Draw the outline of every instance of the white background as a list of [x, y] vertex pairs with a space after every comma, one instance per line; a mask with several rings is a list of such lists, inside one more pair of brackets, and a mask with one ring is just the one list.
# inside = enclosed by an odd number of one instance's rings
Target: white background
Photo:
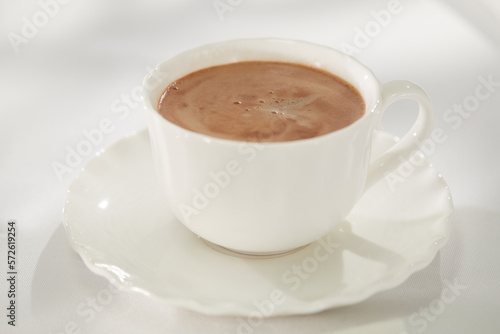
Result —
[[[127, 116], [121, 119], [113, 111], [118, 106], [126, 106], [126, 100], [149, 70], [161, 61], [186, 49], [215, 41], [247, 37], [282, 37], [306, 40], [341, 49], [346, 43], [358, 48], [356, 57], [372, 69], [382, 82], [398, 79], [412, 80], [424, 87], [432, 98], [436, 116], [436, 127], [444, 129], [447, 139], [428, 158], [449, 184], [456, 208], [450, 240], [429, 267], [415, 274], [399, 287], [378, 294], [360, 304], [306, 316], [271, 318], [253, 331], [257, 333], [464, 333], [500, 333], [500, 159], [498, 147], [500, 143], [500, 8], [494, 0], [474, 1], [452, 1], [400, 0], [397, 13], [365, 45], [356, 40], [356, 32], [375, 20], [373, 13], [388, 9], [388, 1], [264, 0], [220, 0], [233, 8], [219, 15], [211, 0], [155, 1], [93, 1], [71, 0], [52, 8], [53, 13], [44, 23], [41, 3], [54, 3], [49, 0], [0, 2], [0, 273], [0, 327], [2, 333], [56, 333], [71, 332], [71, 323], [76, 324], [80, 333], [237, 333], [238, 318], [207, 316], [158, 304], [138, 294], [116, 293], [110, 303], [99, 308], [88, 322], [78, 314], [78, 308], [110, 285], [106, 280], [91, 273], [70, 247], [61, 224], [61, 214], [66, 190], [89, 156], [75, 169], [58, 176], [53, 167], [54, 162], [64, 163], [68, 148], [74, 148], [84, 138], [82, 131], [97, 128], [102, 118], [111, 118], [114, 128], [94, 150], [94, 154], [132, 131], [145, 128], [145, 121], [141, 105], [131, 98]], [[16, 327], [7, 326], [6, 235], [7, 221], [17, 221], [18, 239], [18, 305]], [[420, 327], [408, 327], [409, 316], [429, 308], [446, 287], [446, 280], [466, 286], [446, 309]], [[491, 95], [459, 122], [445, 119], [448, 110], [474, 96], [480, 77], [496, 82]], [[386, 130], [399, 135], [406, 131], [416, 115], [414, 104], [399, 102], [390, 108], [385, 117]], [[38, 19], [39, 26], [28, 39], [23, 33], [23, 26]], [[14, 34], [25, 40], [14, 42]]]

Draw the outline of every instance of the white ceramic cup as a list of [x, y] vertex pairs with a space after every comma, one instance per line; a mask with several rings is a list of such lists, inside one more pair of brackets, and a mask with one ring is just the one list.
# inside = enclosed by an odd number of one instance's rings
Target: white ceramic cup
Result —
[[[365, 190], [399, 165], [402, 157], [408, 158], [427, 137], [431, 129], [433, 119], [428, 96], [419, 86], [407, 81], [395, 81], [381, 85], [370, 70], [351, 57], [331, 48], [300, 41], [273, 39], [248, 39], [215, 43], [184, 52], [161, 63], [144, 79], [143, 95], [155, 162], [163, 178], [167, 196], [165, 202], [181, 222], [197, 235], [212, 243], [234, 251], [255, 254], [272, 254], [292, 250], [318, 240], [346, 217]], [[161, 95], [169, 84], [192, 72], [205, 68], [240, 61], [277, 61], [303, 64], [330, 72], [350, 82], [363, 96], [366, 106], [366, 115], [347, 127], [331, 133], [313, 138], [288, 142], [249, 143], [215, 138], [187, 130], [169, 122], [157, 113], [157, 105]], [[413, 99], [420, 105], [419, 114], [413, 126], [399, 142], [375, 161], [370, 163], [370, 153], [373, 133], [380, 123], [383, 111], [389, 104], [400, 99]], [[273, 123], [262, 131], [263, 136], [272, 135]]]

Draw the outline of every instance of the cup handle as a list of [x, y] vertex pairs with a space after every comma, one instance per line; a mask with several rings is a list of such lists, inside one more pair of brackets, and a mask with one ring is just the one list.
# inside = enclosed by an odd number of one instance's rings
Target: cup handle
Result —
[[419, 144], [423, 142], [430, 134], [433, 124], [433, 115], [429, 96], [421, 87], [412, 82], [402, 80], [388, 82], [382, 86], [382, 101], [381, 112], [379, 116], [379, 123], [378, 128], [381, 129], [381, 122], [383, 113], [389, 105], [396, 101], [404, 99], [411, 99], [417, 102], [419, 106], [419, 112], [416, 120], [411, 128], [394, 146], [389, 149], [373, 162], [370, 164], [367, 179], [364, 190], [365, 191], [382, 179], [383, 179], [387, 172], [397, 169], [401, 163], [401, 158], [406, 159], [410, 158], [411, 154], [415, 152], [419, 149]]

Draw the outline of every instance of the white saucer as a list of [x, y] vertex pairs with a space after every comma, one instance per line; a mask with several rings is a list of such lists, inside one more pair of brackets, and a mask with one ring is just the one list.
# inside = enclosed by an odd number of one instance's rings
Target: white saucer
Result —
[[[266, 259], [246, 259], [223, 254], [211, 248], [174, 218], [163, 199], [164, 195], [154, 172], [148, 132], [144, 130], [121, 140], [91, 160], [70, 186], [63, 214], [64, 223], [71, 245], [92, 271], [107, 278], [116, 285], [125, 289], [139, 292], [165, 303], [208, 314], [227, 315], [242, 315], [255, 317], [311, 313], [338, 306], [359, 302], [379, 291], [397, 286], [413, 273], [426, 267], [445, 243], [449, 234], [453, 205], [448, 188], [442, 178], [427, 162], [390, 188], [388, 182], [380, 182], [366, 193], [344, 223], [322, 239], [294, 253], [282, 257]], [[384, 133], [375, 133], [373, 157], [394, 143], [394, 138]]]

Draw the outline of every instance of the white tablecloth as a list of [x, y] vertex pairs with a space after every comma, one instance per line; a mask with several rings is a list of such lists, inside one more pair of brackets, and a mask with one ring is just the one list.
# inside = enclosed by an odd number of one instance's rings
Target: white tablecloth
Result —
[[[500, 133], [500, 10], [495, 1], [453, 2], [403, 0], [381, 1], [230, 0], [136, 1], [26, 0], [0, 4], [0, 102], [0, 333], [238, 333], [239, 318], [209, 316], [160, 304], [139, 294], [120, 292], [104, 303], [95, 302], [103, 289], [111, 289], [107, 280], [90, 272], [68, 243], [61, 220], [66, 190], [90, 156], [86, 157], [73, 169], [56, 172], [54, 162], [63, 162], [68, 151], [84, 138], [84, 132], [98, 127], [103, 117], [112, 119], [114, 127], [93, 150], [97, 152], [131, 132], [146, 127], [141, 105], [133, 96], [134, 89], [150, 69], [162, 60], [188, 48], [215, 41], [247, 37], [280, 37], [306, 40], [349, 51], [373, 70], [382, 82], [397, 79], [413, 80], [425, 88], [433, 100], [437, 127], [444, 129], [447, 138], [429, 158], [450, 186], [456, 208], [449, 241], [429, 266], [413, 275], [399, 287], [378, 293], [364, 302], [311, 315], [270, 318], [251, 331], [258, 333], [500, 333]], [[7, 258], [7, 229], [10, 220], [16, 221], [16, 266], [17, 271], [15, 328], [8, 324], [9, 292]], [[391, 107], [384, 119], [386, 130], [398, 135], [404, 134], [416, 114], [412, 103], [401, 102]], [[477, 88], [485, 80], [490, 82], [488, 97], [468, 106], [471, 112], [460, 114], [448, 109], [473, 101]], [[436, 308], [444, 290], [452, 284], [457, 297], [443, 308]], [[127, 115], [114, 113], [119, 105]], [[367, 39], [359, 36], [368, 29]]]

